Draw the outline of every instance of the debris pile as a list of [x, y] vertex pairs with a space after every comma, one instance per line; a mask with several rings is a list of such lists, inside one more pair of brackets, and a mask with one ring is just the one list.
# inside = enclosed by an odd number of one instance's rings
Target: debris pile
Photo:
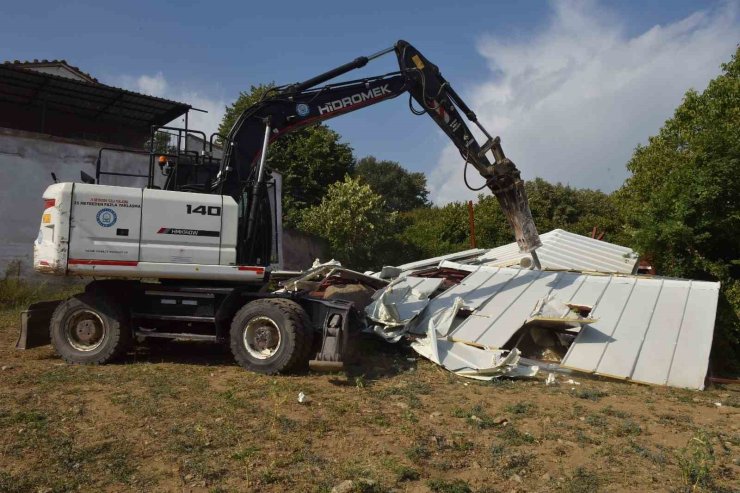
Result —
[[478, 379], [490, 379], [502, 376], [534, 376], [540, 368], [549, 372], [578, 371], [644, 383], [698, 389], [703, 389], [713, 333], [720, 283], [634, 275], [640, 257], [630, 249], [556, 229], [541, 236], [543, 245], [538, 250], [542, 270], [533, 270], [528, 254], [519, 254], [515, 243], [489, 250], [471, 250], [363, 274], [344, 269], [335, 264], [323, 264], [286, 283], [286, 289], [306, 289], [326, 297], [333, 286], [361, 285], [364, 296], [356, 305], [365, 312], [367, 329], [393, 344], [406, 338], [417, 353], [461, 376]]

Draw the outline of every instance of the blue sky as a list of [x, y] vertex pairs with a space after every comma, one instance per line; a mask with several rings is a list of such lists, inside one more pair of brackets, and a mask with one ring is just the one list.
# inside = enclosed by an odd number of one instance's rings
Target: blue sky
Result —
[[[270, 81], [285, 83], [301, 80], [360, 56], [387, 47], [400, 38], [410, 41], [437, 65], [491, 130], [502, 137], [507, 154], [518, 164], [525, 178], [540, 176], [556, 181], [611, 190], [619, 186], [627, 174], [624, 166], [634, 146], [656, 132], [690, 86], [702, 90], [732, 53], [740, 38], [738, 1], [702, 2], [668, 0], [629, 2], [566, 1], [540, 2], [482, 1], [328, 2], [208, 2], [186, 5], [182, 2], [34, 1], [8, 3], [0, 17], [0, 59], [64, 58], [107, 83], [187, 102], [211, 112], [195, 116], [204, 127], [215, 126], [225, 105], [251, 84]], [[400, 162], [411, 170], [427, 172], [435, 200], [443, 201], [468, 198], [460, 174], [462, 163], [430, 119], [415, 117], [408, 111], [404, 97], [329, 122], [354, 148], [358, 157], [370, 154]], [[389, 56], [355, 74], [378, 74], [395, 69], [395, 59]]]

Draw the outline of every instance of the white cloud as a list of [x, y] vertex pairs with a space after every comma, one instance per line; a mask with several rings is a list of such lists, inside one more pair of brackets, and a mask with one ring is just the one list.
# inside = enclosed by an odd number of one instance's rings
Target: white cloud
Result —
[[[666, 25], [657, 25], [632, 37], [625, 34], [626, 20], [617, 18], [595, 3], [586, 1], [557, 1], [552, 4], [553, 13], [544, 30], [532, 37], [513, 40], [501, 37], [487, 37], [479, 41], [478, 49], [490, 67], [489, 79], [474, 85], [468, 96], [469, 103], [489, 131], [501, 136], [505, 152], [519, 167], [525, 180], [540, 176], [550, 181], [611, 191], [619, 186], [627, 176], [626, 164], [637, 144], [646, 142], [672, 114], [685, 92], [692, 87], [701, 91], [720, 71], [720, 64], [729, 60], [740, 37], [737, 3], [727, 3], [714, 10], [696, 12], [682, 20]], [[450, 145], [443, 152], [429, 179], [435, 202], [472, 198], [474, 194], [465, 189], [460, 175], [462, 166], [458, 151]], [[482, 182], [473, 169], [469, 174], [471, 184]]]
[[153, 76], [145, 75], [138, 77], [135, 81], [136, 91], [153, 96], [164, 97], [165, 94], [168, 88], [168, 84], [162, 73], [159, 72]]
[[[217, 130], [223, 116], [225, 107], [227, 103], [223, 97], [214, 98], [182, 85], [173, 87], [162, 73], [159, 72], [153, 75], [128, 76], [130, 75], [112, 77], [110, 83], [140, 93], [172, 100], [188, 104], [195, 108], [207, 111], [207, 113], [191, 110], [189, 114], [188, 128], [204, 131], [208, 137]], [[173, 126], [184, 126], [184, 120], [182, 117], [172, 122]]]

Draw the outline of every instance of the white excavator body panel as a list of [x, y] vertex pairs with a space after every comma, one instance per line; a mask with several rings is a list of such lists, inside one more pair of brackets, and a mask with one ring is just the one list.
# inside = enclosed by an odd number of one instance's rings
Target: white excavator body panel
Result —
[[[224, 201], [224, 196], [181, 192], [176, 192], [153, 189], [144, 189], [141, 231], [142, 239], [140, 261], [154, 262], [217, 265], [221, 265], [221, 243], [222, 237], [221, 224]], [[224, 263], [233, 265], [234, 257], [224, 258]], [[233, 198], [227, 197], [227, 208], [230, 203], [236, 208]]]
[[69, 243], [69, 259], [97, 260], [138, 261], [140, 245], [140, 228], [142, 213], [142, 189], [134, 188], [84, 184], [75, 183], [72, 192]]
[[238, 206], [232, 197], [228, 196], [76, 183], [60, 183], [49, 186], [43, 196], [45, 207], [38, 237], [34, 245], [34, 269], [46, 274], [105, 277], [194, 279], [255, 282], [264, 280], [266, 267], [236, 265], [236, 253], [238, 222]]

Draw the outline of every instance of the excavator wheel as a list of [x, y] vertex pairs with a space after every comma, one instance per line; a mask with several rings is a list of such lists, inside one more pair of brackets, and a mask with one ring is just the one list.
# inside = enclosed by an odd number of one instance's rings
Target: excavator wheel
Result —
[[247, 370], [265, 374], [283, 373], [299, 369], [307, 364], [312, 343], [314, 330], [304, 309], [297, 303], [288, 299], [271, 298], [252, 301], [240, 309], [233, 318], [230, 333], [230, 342], [231, 350], [237, 362]]
[[54, 311], [49, 325], [51, 342], [57, 354], [68, 363], [77, 364], [104, 364], [123, 354], [131, 346], [132, 336], [127, 310], [104, 295], [89, 292], [76, 295], [59, 304]]

